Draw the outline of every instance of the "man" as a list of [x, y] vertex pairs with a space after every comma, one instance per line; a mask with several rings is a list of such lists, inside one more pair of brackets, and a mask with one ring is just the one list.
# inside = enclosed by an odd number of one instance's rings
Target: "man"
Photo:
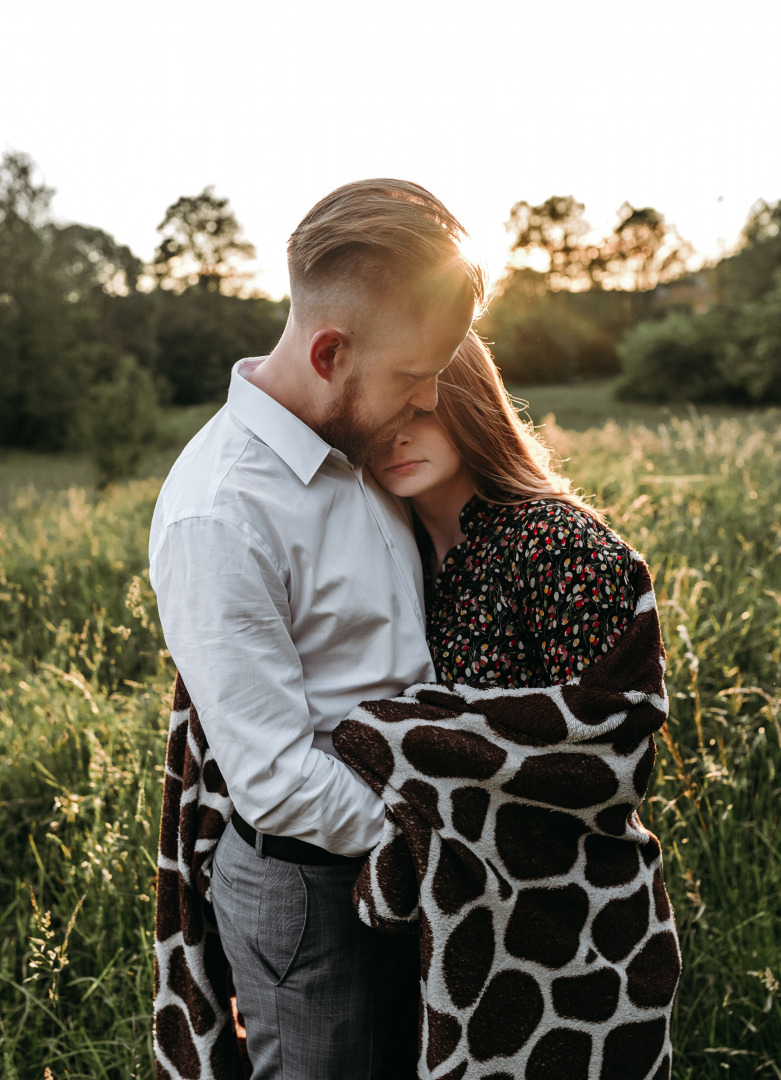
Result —
[[463, 229], [438, 200], [416, 184], [374, 179], [344, 186], [318, 203], [290, 236], [291, 313], [279, 344], [267, 358], [241, 361], [233, 370], [227, 406], [186, 447], [162, 489], [152, 525], [149, 562], [167, 643], [194, 704], [235, 806], [232, 822], [216, 849], [211, 896], [246, 1026], [253, 1080], [364, 1080], [389, 1074], [387, 1047], [399, 1037], [392, 1014], [398, 994], [414, 1003], [417, 993], [406, 950], [361, 925], [351, 905], [351, 889], [363, 857], [379, 840], [384, 818], [383, 802], [336, 755], [329, 734], [358, 701], [395, 695], [408, 685], [435, 677], [425, 641], [419, 560], [404, 514], [360, 467], [416, 409], [432, 410], [437, 404], [437, 376], [450, 362], [483, 299], [483, 272], [463, 254]]

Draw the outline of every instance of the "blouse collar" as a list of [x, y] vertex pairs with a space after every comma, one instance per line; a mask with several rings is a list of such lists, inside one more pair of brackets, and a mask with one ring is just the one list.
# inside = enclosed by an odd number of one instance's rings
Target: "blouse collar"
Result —
[[458, 516], [462, 533], [469, 539], [485, 531], [486, 527], [496, 515], [499, 512], [507, 509], [503, 504], [499, 505], [489, 501], [479, 494], [475, 494], [465, 505]]

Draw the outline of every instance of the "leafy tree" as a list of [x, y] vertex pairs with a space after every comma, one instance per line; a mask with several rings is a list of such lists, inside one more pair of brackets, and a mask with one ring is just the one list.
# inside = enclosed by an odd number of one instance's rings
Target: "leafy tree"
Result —
[[194, 289], [181, 294], [163, 292], [158, 295], [157, 370], [171, 386], [173, 403], [185, 405], [225, 398], [231, 366], [242, 356], [263, 355], [270, 351], [278, 341], [285, 323], [288, 307], [287, 301], [275, 302], [265, 298], [245, 299], [213, 293], [204, 293]]
[[154, 257], [154, 272], [162, 288], [180, 292], [194, 286], [209, 292], [235, 293], [241, 289], [249, 275], [242, 265], [255, 256], [255, 247], [241, 236], [241, 228], [226, 198], [217, 198], [212, 186], [207, 186], [199, 195], [182, 197], [169, 206], [158, 230], [162, 236]]
[[63, 402], [58, 407], [59, 414], [40, 421], [34, 414], [34, 405], [43, 405], [40, 399], [49, 394], [50, 377], [56, 378], [55, 366], [68, 336], [68, 310], [60, 292], [52, 266], [50, 204], [54, 192], [38, 179], [36, 167], [29, 155], [13, 151], [6, 154], [0, 164], [0, 347], [3, 353], [0, 368], [0, 440], [6, 444], [39, 445], [61, 445], [67, 407]]
[[36, 179], [37, 168], [30, 156], [22, 152], [9, 151], [4, 156], [0, 165], [0, 210], [4, 230], [42, 230], [50, 223], [50, 203], [55, 191]]
[[598, 251], [589, 263], [589, 274], [593, 282], [604, 288], [638, 291], [653, 289], [660, 283], [679, 277], [685, 272], [687, 261], [693, 253], [691, 246], [681, 238], [674, 227], [667, 225], [662, 214], [650, 206], [638, 210], [626, 201], [619, 210], [619, 220], [612, 234], [598, 245]]
[[60, 276], [65, 295], [72, 302], [86, 299], [99, 293], [111, 296], [126, 296], [135, 292], [142, 269], [142, 263], [127, 246], [118, 244], [112, 236], [100, 229], [79, 224], [71, 224], [54, 230], [52, 237], [52, 258]]
[[753, 300], [773, 287], [774, 274], [781, 266], [781, 200], [772, 205], [760, 199], [752, 208], [741, 235], [741, 246], [736, 254], [723, 260], [717, 268], [725, 302], [732, 305], [736, 305]]
[[736, 392], [750, 404], [781, 404], [781, 268], [774, 271], [769, 288], [756, 298], [745, 302], [730, 320], [729, 332], [723, 340], [722, 366]]
[[523, 264], [539, 271], [547, 289], [577, 291], [595, 287], [639, 291], [653, 288], [659, 283], [681, 275], [686, 270], [686, 261], [693, 253], [691, 248], [665, 220], [662, 214], [649, 206], [638, 210], [626, 201], [618, 211], [619, 219], [613, 233], [601, 239], [595, 238], [583, 215], [585, 207], [571, 196], [553, 196], [540, 205], [532, 206], [526, 202], [515, 203], [506, 227], [513, 234], [512, 251], [519, 254]]
[[781, 201], [774, 204], [769, 204], [764, 200], [758, 200], [751, 209], [748, 219], [742, 231], [742, 238], [743, 246], [752, 248], [759, 244], [763, 244], [781, 238]]
[[522, 263], [542, 273], [546, 288], [571, 290], [588, 287], [591, 283], [588, 267], [593, 254], [584, 241], [591, 228], [583, 217], [585, 207], [571, 196], [552, 196], [542, 203], [534, 206], [525, 201], [518, 202], [512, 207], [506, 227], [512, 236], [511, 252], [521, 254]]
[[718, 300], [707, 312], [699, 314], [675, 312], [658, 322], [640, 324], [626, 335], [619, 348], [625, 371], [619, 390], [621, 397], [657, 401], [729, 402], [733, 404], [781, 404], [781, 202], [771, 205], [761, 202], [753, 207], [743, 234], [743, 248], [711, 270], [718, 285]]
[[77, 328], [78, 341], [102, 344], [109, 366], [95, 372], [96, 377], [107, 378], [113, 365], [126, 353], [134, 355], [142, 365], [154, 373], [157, 356], [155, 339], [156, 325], [156, 297], [138, 290], [138, 281], [143, 269], [142, 261], [126, 246], [118, 243], [113, 236], [98, 228], [79, 224], [72, 224], [53, 229], [51, 259], [61, 293], [68, 302], [70, 318]]
[[617, 225], [607, 237], [597, 237], [584, 217], [584, 205], [571, 196], [553, 196], [536, 206], [523, 201], [514, 204], [507, 227], [511, 234], [515, 265], [508, 271], [484, 327], [494, 340], [496, 354], [509, 374], [533, 380], [564, 380], [588, 375], [613, 373], [620, 368], [616, 348], [622, 334], [649, 308], [644, 294], [683, 272], [692, 249], [653, 207], [637, 209], [625, 202], [619, 210]]
[[11, 151], [0, 162], [0, 443], [56, 450], [73, 442], [76, 420], [96, 379], [108, 379], [132, 339], [147, 360], [152, 358], [150, 325], [146, 323], [145, 352], [141, 349], [144, 323], [137, 310], [133, 328], [121, 329], [111, 293], [127, 293], [127, 303], [140, 295], [134, 292], [140, 264], [130, 251], [103, 231], [82, 225], [56, 226], [49, 215], [53, 191], [39, 180], [35, 165], [28, 155]]
[[0, 301], [6, 310], [15, 309], [30, 291], [37, 291], [37, 282], [45, 269], [48, 253], [48, 243], [51, 226], [49, 211], [53, 190], [36, 180], [36, 167], [28, 155], [9, 151], [0, 162]]

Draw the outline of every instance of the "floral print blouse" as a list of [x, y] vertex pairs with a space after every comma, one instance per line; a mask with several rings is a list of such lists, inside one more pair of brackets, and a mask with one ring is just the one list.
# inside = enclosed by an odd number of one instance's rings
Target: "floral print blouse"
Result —
[[566, 682], [607, 652], [627, 628], [633, 608], [632, 560], [626, 546], [617, 535], [582, 510], [547, 497], [513, 506], [498, 506], [476, 495], [464, 507], [459, 518], [465, 540], [449, 551], [436, 577], [431, 569], [431, 542], [422, 529], [428, 640], [439, 682], [510, 688], [544, 686]]

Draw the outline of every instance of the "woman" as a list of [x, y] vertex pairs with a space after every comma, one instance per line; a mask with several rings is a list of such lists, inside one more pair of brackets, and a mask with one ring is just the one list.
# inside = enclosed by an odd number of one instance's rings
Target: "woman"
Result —
[[606, 652], [625, 630], [633, 609], [632, 560], [625, 544], [605, 526], [602, 517], [569, 490], [569, 481], [552, 471], [549, 450], [517, 416], [489, 352], [472, 331], [439, 382], [439, 403], [435, 413], [418, 413], [399, 430], [392, 450], [371, 463], [371, 471], [384, 489], [410, 499], [416, 515], [425, 575], [428, 636], [439, 682], [512, 687], [550, 685], [573, 677]]
[[355, 900], [363, 920], [384, 931], [417, 930], [422, 948], [420, 1077], [436, 1080], [590, 1080], [667, 1080], [671, 1071], [670, 1016], [681, 963], [673, 917], [662, 882], [660, 846], [636, 816], [654, 761], [653, 733], [666, 719], [662, 645], [647, 567], [550, 466], [550, 455], [533, 431], [519, 420], [485, 345], [471, 332], [439, 383], [439, 403], [434, 414], [417, 413], [399, 429], [393, 447], [370, 467], [381, 486], [411, 501], [424, 567], [428, 638], [440, 687], [412, 687], [402, 698], [360, 706], [335, 732], [335, 746], [384, 799], [389, 809], [385, 833], [360, 874]]

